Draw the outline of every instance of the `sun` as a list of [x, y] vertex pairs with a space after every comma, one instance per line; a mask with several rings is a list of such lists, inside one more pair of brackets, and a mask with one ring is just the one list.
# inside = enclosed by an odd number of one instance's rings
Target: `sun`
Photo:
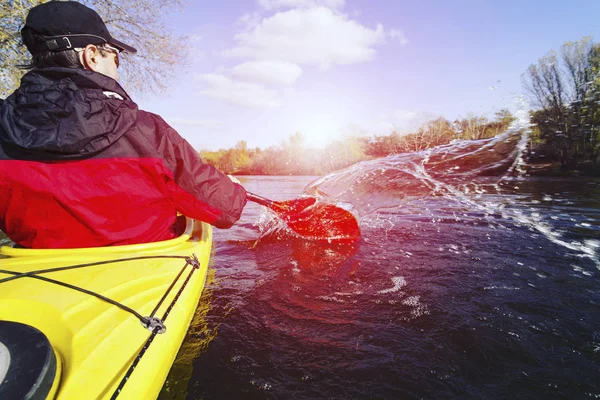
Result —
[[305, 139], [307, 147], [312, 147], [323, 148], [341, 136], [341, 128], [345, 123], [331, 114], [319, 113], [317, 114], [313, 114], [304, 122], [299, 130]]

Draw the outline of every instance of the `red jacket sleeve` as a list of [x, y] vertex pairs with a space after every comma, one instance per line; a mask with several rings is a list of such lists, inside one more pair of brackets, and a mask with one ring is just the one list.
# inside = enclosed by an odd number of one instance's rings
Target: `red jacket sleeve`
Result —
[[173, 175], [173, 182], [171, 186], [172, 195], [175, 200], [178, 211], [184, 215], [207, 222], [218, 228], [229, 228], [239, 219], [246, 202], [246, 192], [242, 186], [231, 181], [226, 175], [210, 165], [203, 162], [195, 149], [161, 118], [151, 113], [155, 121], [161, 127], [159, 151], [165, 159], [165, 163]]

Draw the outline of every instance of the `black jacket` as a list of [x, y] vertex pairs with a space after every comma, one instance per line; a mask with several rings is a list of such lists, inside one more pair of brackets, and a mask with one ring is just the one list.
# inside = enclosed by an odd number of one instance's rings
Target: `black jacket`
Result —
[[0, 104], [0, 228], [15, 242], [27, 247], [38, 248], [86, 247], [158, 241], [174, 237], [172, 227], [178, 212], [221, 228], [229, 227], [238, 220], [246, 201], [245, 190], [213, 167], [202, 162], [197, 152], [159, 116], [140, 110], [116, 81], [111, 78], [92, 71], [66, 68], [48, 68], [31, 71], [22, 78], [21, 87]]

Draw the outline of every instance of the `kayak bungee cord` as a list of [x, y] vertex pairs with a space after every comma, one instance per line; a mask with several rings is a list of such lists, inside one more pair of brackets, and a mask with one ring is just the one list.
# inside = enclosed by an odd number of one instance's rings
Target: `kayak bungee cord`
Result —
[[109, 260], [80, 264], [73, 264], [75, 265], [40, 270], [36, 270], [23, 273], [17, 273], [13, 271], [8, 271], [0, 270], [0, 272], [10, 274], [15, 276], [6, 278], [0, 279], [0, 283], [6, 282], [12, 280], [39, 274], [44, 273], [54, 272], [100, 265], [113, 263], [117, 263], [137, 260], [166, 258], [169, 259], [186, 259], [189, 257], [183, 256], [140, 256], [138, 257], [134, 257]]
[[[191, 258], [186, 258], [186, 265], [182, 268], [169, 287], [152, 312], [148, 318], [153, 319], [155, 314], [158, 310], [175, 284], [177, 282], [187, 266], [188, 265], [192, 265], [196, 270], [199, 266], [199, 261], [194, 253]], [[184, 285], [187, 284], [187, 279]]]
[[[136, 316], [143, 324], [146, 318], [129, 307], [121, 303], [117, 302], [98, 293], [73, 285], [63, 282], [37, 275], [33, 274], [24, 275], [19, 277], [29, 277], [68, 288], [87, 294], [100, 299]], [[13, 271], [1, 270], [0, 268], [0, 273], [15, 274]]]
[[[151, 316], [151, 320], [160, 322], [160, 324], [152, 327], [152, 332], [130, 367], [124, 376], [119, 385], [113, 394], [110, 400], [115, 400], [118, 396], [139, 362], [151, 344], [158, 333], [163, 333], [166, 329], [164, 322], [186, 286], [195, 270], [200, 268], [200, 264], [195, 254], [192, 254], [191, 258], [186, 259], [186, 263], [183, 269], [181, 270], [176, 279], [178, 279], [182, 272], [190, 264], [192, 268], [183, 284], [167, 309], [163, 315], [161, 320]], [[175, 282], [169, 287], [169, 291], [173, 286]], [[160, 300], [162, 302], [164, 298]]]
[[[21, 273], [8, 270], [0, 269], [0, 273], [8, 274], [12, 276], [6, 278], [0, 279], [0, 283], [22, 278], [31, 278], [40, 280], [61, 286], [81, 292], [97, 298], [106, 302], [134, 315], [151, 333], [140, 351], [119, 384], [112, 396], [111, 399], [116, 399], [148, 348], [153, 341], [157, 334], [165, 333], [166, 329], [164, 322], [187, 285], [194, 271], [200, 268], [200, 263], [196, 255], [193, 252], [190, 257], [184, 256], [143, 256], [102, 261], [41, 270], [30, 271], [25, 273]], [[169, 286], [149, 316], [145, 317], [129, 307], [98, 293], [64, 282], [49, 278], [39, 275], [54, 272], [75, 269], [114, 263], [118, 263], [136, 260], [153, 259], [184, 259], [186, 262]], [[179, 280], [184, 271], [189, 266], [193, 266], [182, 285], [165, 311], [161, 319], [154, 316]]]
[[[6, 278], [0, 280], [1, 283], [21, 278], [31, 278], [40, 280], [51, 283], [78, 291], [100, 299], [136, 316], [147, 329], [152, 325], [152, 317], [145, 317], [129, 307], [125, 305], [100, 294], [77, 286], [39, 275], [41, 274], [88, 267], [114, 263], [118, 263], [136, 260], [169, 258], [167, 259], [185, 259], [186, 261], [184, 268], [189, 264], [197, 261], [196, 255], [192, 255], [193, 257], [189, 263], [190, 257], [182, 256], [144, 256], [102, 261], [48, 269], [31, 271], [24, 273], [20, 273], [8, 270], [0, 269], [0, 273], [8, 274], [13, 276]], [[162, 302], [174, 285], [174, 281], [170, 286], [160, 302]], [[176, 279], [178, 279], [182, 272], [181, 270]]]

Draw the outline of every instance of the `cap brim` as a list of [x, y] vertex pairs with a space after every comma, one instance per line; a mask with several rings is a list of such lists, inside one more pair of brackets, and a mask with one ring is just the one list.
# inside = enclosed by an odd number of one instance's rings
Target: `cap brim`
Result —
[[131, 46], [125, 44], [113, 38], [107, 42], [110, 44], [114, 46], [123, 52], [132, 53], [132, 54], [137, 53], [137, 49]]

